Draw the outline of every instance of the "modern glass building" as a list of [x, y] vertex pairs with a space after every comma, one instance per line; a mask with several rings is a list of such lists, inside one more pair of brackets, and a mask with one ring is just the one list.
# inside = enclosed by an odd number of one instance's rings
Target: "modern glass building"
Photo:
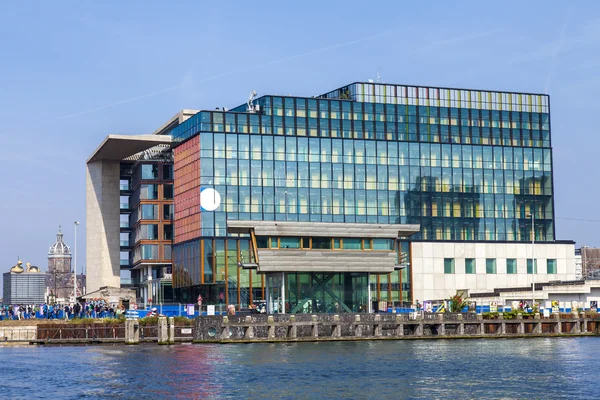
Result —
[[[335, 285], [340, 300], [347, 290], [343, 274], [324, 283], [303, 269], [301, 258], [297, 260], [300, 275], [272, 276], [261, 271], [260, 251], [288, 248], [314, 250], [315, 243], [327, 242], [318, 251], [351, 250], [364, 253], [377, 251], [378, 240], [393, 240], [387, 250], [395, 253], [397, 268], [390, 272], [367, 273], [369, 301], [409, 302], [421, 297], [435, 299], [454, 294], [457, 288], [492, 289], [501, 284], [512, 284], [512, 274], [525, 283], [527, 258], [547, 258], [549, 265], [559, 264], [544, 279], [570, 277], [571, 268], [566, 252], [546, 251], [543, 246], [572, 246], [572, 242], [555, 242], [549, 95], [441, 88], [357, 82], [317, 97], [261, 96], [229, 111], [200, 111], [160, 134], [170, 135], [174, 158], [174, 201], [173, 284], [175, 297], [182, 302], [193, 302], [200, 293], [207, 302], [239, 304], [242, 308], [267, 299], [269, 294], [284, 287], [289, 292], [301, 279], [304, 285]], [[363, 224], [367, 226], [418, 225], [418, 233], [385, 237], [356, 237], [291, 234], [251, 237], [251, 233], [231, 230], [234, 221], [265, 221], [305, 224]], [[319, 306], [315, 303], [308, 307], [288, 304], [285, 311], [302, 312]], [[541, 249], [528, 255], [524, 254], [533, 237]], [[348, 298], [353, 313], [365, 304]], [[470, 276], [484, 275], [476, 284], [470, 281]], [[270, 279], [282, 281], [275, 290]], [[245, 269], [245, 264], [259, 265], [255, 268]], [[287, 293], [286, 302], [296, 295]]]

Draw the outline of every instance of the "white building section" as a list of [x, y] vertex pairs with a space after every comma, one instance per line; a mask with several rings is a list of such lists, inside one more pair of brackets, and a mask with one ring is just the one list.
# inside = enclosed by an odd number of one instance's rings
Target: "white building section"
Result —
[[[575, 263], [574, 242], [535, 243], [535, 256], [537, 267], [535, 278], [531, 272], [531, 261], [527, 261], [531, 259], [531, 243], [484, 243], [462, 242], [413, 242], [411, 249], [412, 262], [411, 263], [413, 291], [413, 298], [421, 301], [447, 299], [456, 294], [457, 290], [469, 290], [473, 292], [490, 292], [497, 288], [520, 287], [531, 287], [533, 277], [536, 283], [554, 281], [567, 281], [577, 279]], [[531, 298], [531, 291], [526, 294]]]

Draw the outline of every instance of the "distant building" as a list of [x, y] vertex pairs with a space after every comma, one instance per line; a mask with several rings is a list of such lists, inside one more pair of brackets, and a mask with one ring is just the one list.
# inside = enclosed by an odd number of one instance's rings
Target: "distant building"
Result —
[[27, 263], [27, 271], [22, 268], [20, 260], [17, 265], [12, 268], [11, 271], [3, 274], [3, 302], [6, 304], [26, 304], [41, 303], [45, 301], [45, 275], [39, 271], [38, 267], [33, 267]]
[[[58, 301], [68, 300], [73, 293], [73, 274], [71, 266], [72, 255], [69, 247], [64, 241], [60, 225], [56, 240], [49, 249], [48, 254], [48, 272], [45, 278], [46, 286], [48, 294], [52, 293]], [[85, 286], [85, 280], [83, 275], [78, 276], [78, 295], [82, 294], [81, 288]]]

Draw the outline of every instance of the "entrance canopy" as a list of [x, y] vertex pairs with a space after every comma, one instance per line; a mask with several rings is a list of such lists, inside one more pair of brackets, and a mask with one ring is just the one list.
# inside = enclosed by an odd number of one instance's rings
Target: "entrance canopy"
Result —
[[[229, 233], [250, 233], [256, 268], [259, 273], [282, 272], [310, 272], [314, 273], [337, 272], [358, 272], [382, 274], [392, 272], [399, 267], [398, 259], [402, 259], [396, 250], [395, 241], [400, 238], [410, 236], [419, 231], [420, 226], [411, 224], [377, 224], [263, 221], [236, 221], [228, 220], [227, 225]], [[288, 246], [281, 243], [289, 243], [290, 239], [299, 239]], [[375, 247], [381, 242], [385, 243], [382, 248]]]

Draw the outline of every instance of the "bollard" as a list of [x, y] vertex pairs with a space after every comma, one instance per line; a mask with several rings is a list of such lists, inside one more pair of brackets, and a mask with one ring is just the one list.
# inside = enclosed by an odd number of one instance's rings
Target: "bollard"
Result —
[[169, 317], [168, 320], [168, 340], [169, 344], [174, 344], [175, 342], [175, 322], [174, 317]]
[[169, 339], [168, 336], [167, 318], [161, 315], [158, 319], [158, 344], [161, 345], [168, 344]]
[[318, 337], [318, 326], [317, 317], [316, 315], [312, 315], [311, 318], [313, 323], [312, 328], [312, 337]]

